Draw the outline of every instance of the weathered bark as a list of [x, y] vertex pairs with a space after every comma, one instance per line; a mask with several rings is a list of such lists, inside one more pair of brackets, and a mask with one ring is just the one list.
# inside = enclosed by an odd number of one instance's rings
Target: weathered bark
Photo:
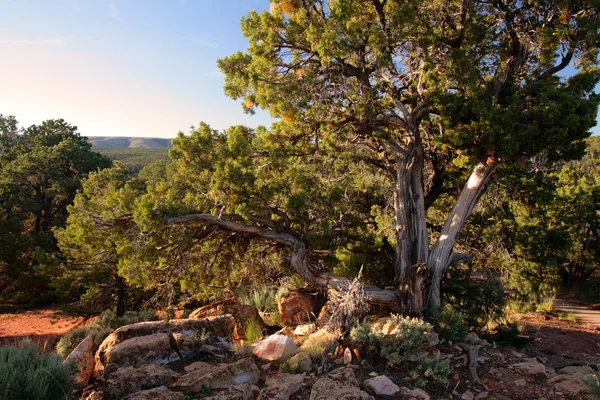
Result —
[[[216, 217], [209, 214], [194, 214], [183, 216], [163, 219], [164, 224], [174, 224], [185, 223], [196, 220], [210, 224], [223, 230], [247, 234], [286, 245], [291, 249], [291, 264], [299, 275], [308, 283], [327, 293], [328, 291], [347, 292], [352, 282], [351, 280], [328, 273], [320, 273], [310, 265], [306, 244], [292, 233], [276, 231], [269, 229], [248, 225], [225, 218]], [[391, 311], [403, 313], [409, 312], [407, 305], [406, 293], [396, 290], [384, 290], [373, 286], [363, 285], [366, 300], [371, 304], [381, 305]]]
[[441, 306], [441, 295], [440, 288], [442, 273], [452, 262], [457, 260], [452, 260], [453, 256], [453, 247], [467, 220], [471, 214], [482, 194], [484, 193], [486, 185], [493, 174], [497, 166], [495, 162], [489, 161], [487, 162], [480, 162], [474, 169], [459, 196], [450, 214], [447, 219], [438, 239], [430, 253], [427, 265], [431, 275], [431, 284], [429, 298], [429, 304], [430, 308], [436, 308]]
[[427, 263], [428, 247], [428, 239], [425, 212], [422, 176], [423, 164], [423, 153], [420, 143], [413, 143], [405, 154], [397, 155], [397, 171], [394, 194], [396, 249], [394, 284], [399, 285], [404, 285], [410, 281], [411, 267]]

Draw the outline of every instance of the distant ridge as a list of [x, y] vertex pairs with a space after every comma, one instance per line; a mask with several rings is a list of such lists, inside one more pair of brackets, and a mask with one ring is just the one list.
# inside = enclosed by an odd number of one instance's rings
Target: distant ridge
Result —
[[94, 149], [110, 148], [172, 148], [171, 139], [155, 138], [129, 137], [92, 136], [89, 136], [88, 139]]

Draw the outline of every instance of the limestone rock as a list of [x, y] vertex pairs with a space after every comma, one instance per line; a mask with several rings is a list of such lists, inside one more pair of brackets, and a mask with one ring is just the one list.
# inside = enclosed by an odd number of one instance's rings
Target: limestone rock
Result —
[[224, 364], [216, 366], [208, 365], [204, 367], [188, 373], [177, 380], [177, 381], [172, 387], [176, 389], [194, 393], [202, 392], [203, 388], [216, 389], [226, 389], [244, 383], [257, 384], [261, 373], [252, 358], [246, 358], [231, 364]]
[[329, 375], [321, 378], [313, 385], [310, 396], [310, 400], [374, 400], [374, 397], [359, 389], [358, 383], [351, 368], [347, 367], [341, 367], [329, 373]]
[[253, 355], [261, 359], [269, 361], [284, 361], [293, 355], [297, 352], [297, 348], [292, 339], [284, 335], [274, 334], [258, 342], [253, 349]]
[[472, 392], [469, 390], [468, 390], [464, 392], [461, 397], [461, 400], [474, 400], [474, 396]]
[[304, 380], [303, 375], [293, 374], [279, 374], [279, 375], [268, 377], [265, 382], [266, 387], [262, 389], [257, 400], [289, 400], [290, 396], [297, 392]]
[[199, 362], [195, 362], [184, 367], [184, 370], [189, 373], [190, 372], [203, 368], [211, 367], [210, 366], [210, 364], [203, 362], [197, 361]]
[[349, 347], [345, 347], [347, 348], [344, 350], [343, 359], [344, 366], [352, 363], [352, 353]]
[[260, 392], [260, 389], [256, 386], [248, 383], [234, 386], [224, 391], [222, 391], [214, 395], [207, 397], [203, 397], [203, 400], [252, 400], [256, 399]]
[[[203, 332], [210, 335], [210, 338], [219, 338], [223, 337], [229, 340], [233, 340], [234, 322], [233, 316], [223, 316], [221, 317], [212, 317], [204, 319], [182, 319], [166, 321], [158, 321], [142, 322], [121, 327], [116, 330], [105, 339], [99, 347], [95, 355], [95, 370], [97, 374], [101, 372], [111, 362], [110, 358], [114, 348], [122, 343], [132, 339], [160, 334], [151, 339], [145, 339], [141, 341], [146, 342], [154, 340], [162, 342], [166, 337], [169, 341], [169, 346], [162, 344], [158, 353], [156, 360], [173, 357], [176, 353], [173, 348], [182, 345], [185, 341], [185, 337], [197, 337], [201, 336]], [[172, 346], [170, 336], [175, 340], [175, 346]], [[175, 339], [175, 334], [181, 334], [185, 336], [178, 336], [179, 341]], [[166, 356], [167, 348], [169, 353], [174, 353]], [[137, 355], [130, 357], [124, 357], [134, 359]], [[136, 342], [129, 342], [130, 345]]]
[[302, 291], [291, 291], [282, 295], [278, 300], [278, 308], [284, 325], [295, 325], [310, 321], [311, 317], [313, 316], [314, 302], [314, 296], [309, 293]]
[[561, 374], [577, 375], [575, 376], [590, 374], [594, 372], [592, 368], [588, 366], [568, 366], [563, 368], [561, 368], [558, 372]]
[[312, 367], [312, 361], [310, 356], [305, 352], [299, 352], [286, 361], [292, 370], [300, 372], [309, 372]]
[[420, 400], [431, 400], [431, 398], [428, 393], [423, 390], [419, 388], [416, 388], [411, 391], [411, 395], [416, 398]]
[[126, 398], [128, 400], [183, 400], [187, 397], [181, 393], [170, 391], [166, 386], [161, 386], [156, 388], [155, 388], [138, 392], [131, 395]]
[[218, 316], [231, 315], [233, 316], [235, 322], [234, 337], [236, 339], [246, 339], [245, 331], [249, 321], [253, 319], [257, 321], [263, 330], [267, 329], [267, 327], [256, 308], [252, 306], [240, 303], [234, 296], [232, 298], [207, 305], [197, 309], [190, 314], [189, 318], [202, 318]]
[[71, 353], [67, 356], [63, 362], [63, 364], [74, 363], [78, 369], [74, 379], [76, 383], [80, 388], [86, 386], [94, 370], [95, 364], [93, 350], [93, 341], [91, 336], [87, 336], [83, 341], [79, 343]]
[[524, 362], [512, 364], [512, 366], [530, 375], [541, 374], [545, 374], [546, 370], [545, 366], [534, 358], [531, 358]]
[[555, 382], [554, 387], [559, 391], [568, 393], [572, 395], [577, 395], [582, 392], [586, 391], [586, 387], [576, 379], [567, 379], [556, 383]]
[[161, 386], [166, 384], [179, 377], [179, 374], [162, 365], [148, 364], [135, 367], [127, 367], [119, 368], [116, 372], [112, 373], [110, 379], [106, 380], [104, 391], [104, 399], [108, 400], [115, 399], [121, 399], [132, 393], [145, 389]]
[[400, 392], [400, 388], [395, 384], [385, 375], [381, 375], [364, 381], [364, 386], [373, 391], [376, 395], [391, 396], [395, 396]]
[[307, 336], [315, 332], [316, 330], [316, 324], [314, 323], [309, 324], [298, 325], [294, 331], [294, 335], [299, 336]]

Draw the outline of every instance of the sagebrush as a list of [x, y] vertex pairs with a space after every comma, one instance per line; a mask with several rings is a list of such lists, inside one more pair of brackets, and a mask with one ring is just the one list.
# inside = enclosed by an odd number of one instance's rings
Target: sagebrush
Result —
[[21, 400], [59, 400], [72, 399], [72, 392], [74, 384], [73, 375], [76, 367], [72, 364], [63, 364], [63, 358], [55, 354], [38, 352], [37, 345], [30, 341], [23, 341], [18, 346], [0, 347], [0, 399]]

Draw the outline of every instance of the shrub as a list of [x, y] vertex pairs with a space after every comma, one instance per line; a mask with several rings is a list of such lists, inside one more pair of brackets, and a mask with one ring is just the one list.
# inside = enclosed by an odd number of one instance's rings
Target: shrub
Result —
[[[415, 372], [413, 379], [417, 382], [422, 376], [440, 381], [445, 381], [450, 369], [448, 362], [435, 359], [428, 358], [427, 347], [431, 345], [433, 340], [430, 334], [432, 326], [428, 323], [416, 318], [404, 318], [392, 315], [380, 332], [371, 332], [370, 325], [366, 323], [351, 330], [351, 338], [355, 346], [366, 351], [372, 355], [384, 357], [389, 365], [397, 366], [412, 362], [418, 363], [417, 369], [421, 372]], [[391, 332], [386, 335], [382, 332]]]
[[276, 289], [267, 287], [260, 289], [251, 291], [251, 292], [239, 295], [238, 298], [241, 303], [256, 307], [259, 312], [278, 312], [278, 304], [277, 302], [279, 298], [286, 290], [282, 287]]
[[36, 400], [71, 399], [72, 395], [74, 366], [70, 364], [63, 366], [61, 357], [55, 354], [39, 353], [35, 344], [29, 341], [24, 341], [17, 347], [13, 346], [0, 348], [0, 398], [15, 400]]
[[457, 341], [462, 340], [468, 331], [468, 328], [464, 320], [464, 314], [448, 306], [437, 312], [432, 312], [431, 319], [434, 325], [436, 331], [440, 337], [450, 341]]
[[587, 387], [589, 391], [595, 399], [600, 399], [600, 373], [593, 374], [589, 374], [583, 375], [579, 378], [582, 383]]
[[301, 349], [312, 357], [320, 357], [326, 349], [339, 335], [339, 331], [331, 330], [327, 328], [323, 328], [310, 335], [302, 344]]
[[252, 318], [247, 321], [245, 332], [246, 340], [249, 344], [253, 344], [257, 341], [263, 337], [261, 326], [256, 318]]
[[98, 316], [91, 324], [73, 329], [65, 334], [58, 343], [56, 347], [57, 353], [65, 357], [88, 335], [92, 336], [94, 352], [105, 338], [116, 329], [123, 326], [139, 322], [159, 320], [153, 310], [146, 310], [138, 312], [130, 311], [126, 312], [122, 317], [117, 317], [113, 311], [107, 310]]

